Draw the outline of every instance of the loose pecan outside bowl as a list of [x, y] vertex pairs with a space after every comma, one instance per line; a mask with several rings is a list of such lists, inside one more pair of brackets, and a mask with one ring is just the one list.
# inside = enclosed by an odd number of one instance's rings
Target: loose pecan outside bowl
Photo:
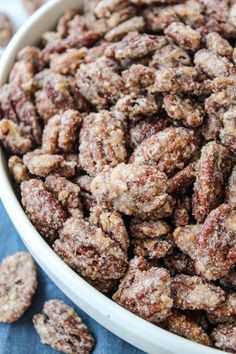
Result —
[[[44, 240], [31, 223], [25, 214], [15, 194], [8, 172], [7, 164], [3, 149], [0, 146], [0, 195], [3, 203], [11, 219], [27, 248], [44, 271], [65, 294], [77, 305], [102, 325], [123, 339], [148, 353], [163, 354], [181, 354], [185, 353], [198, 354], [215, 354], [224, 352], [203, 346], [180, 337], [158, 327], [134, 315], [111, 300], [90, 285], [65, 264], [49, 246]], [[18, 51], [27, 45], [36, 45], [42, 33], [52, 28], [62, 13], [71, 8], [79, 8], [82, 4], [82, 0], [53, 0], [46, 4], [29, 19], [13, 38], [1, 59], [0, 66], [0, 84], [1, 86], [6, 82]]]

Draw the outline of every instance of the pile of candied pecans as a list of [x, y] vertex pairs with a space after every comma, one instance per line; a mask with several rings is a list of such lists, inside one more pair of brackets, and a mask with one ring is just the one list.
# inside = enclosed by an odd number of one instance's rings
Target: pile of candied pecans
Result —
[[140, 317], [193, 341], [236, 353], [236, 170], [235, 163], [236, 141], [236, 51], [232, 48], [236, 37], [236, 0], [104, 0], [86, 1], [83, 14], [70, 9], [60, 18], [56, 30], [42, 34], [41, 48], [27, 47], [20, 51], [9, 76], [9, 83], [0, 88], [0, 138], [4, 146], [11, 154], [8, 164], [27, 216], [58, 255], [74, 270], [100, 291], [109, 295], [115, 301]]

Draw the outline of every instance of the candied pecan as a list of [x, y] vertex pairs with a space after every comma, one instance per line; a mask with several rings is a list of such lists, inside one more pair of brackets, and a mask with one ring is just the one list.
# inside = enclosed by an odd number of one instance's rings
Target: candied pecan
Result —
[[189, 98], [178, 95], [164, 95], [164, 107], [168, 115], [173, 119], [183, 121], [187, 126], [192, 127], [196, 127], [200, 126], [203, 122], [205, 112], [203, 106], [199, 101]]
[[36, 85], [34, 77], [35, 73], [43, 68], [44, 64], [41, 57], [40, 50], [35, 47], [26, 47], [20, 51], [17, 57], [18, 61], [14, 65], [9, 75], [9, 82], [16, 84], [22, 87], [24, 91], [30, 92], [34, 92]]
[[229, 16], [230, 22], [234, 25], [232, 26], [236, 27], [236, 3], [233, 3], [231, 7]]
[[45, 123], [48, 122], [51, 117], [52, 117], [59, 112], [58, 111], [49, 98], [48, 99], [47, 92], [44, 90], [40, 90], [35, 92], [35, 102], [37, 111], [39, 115], [43, 120]]
[[174, 312], [176, 313], [173, 313], [167, 318], [166, 323], [168, 330], [178, 335], [186, 338], [190, 340], [204, 345], [211, 346], [212, 346], [212, 342], [206, 331], [203, 328], [190, 318], [184, 315], [185, 314], [181, 314]]
[[194, 62], [197, 67], [211, 78], [215, 78], [227, 76], [231, 75], [236, 73], [236, 70], [233, 64], [228, 58], [221, 56], [213, 51], [211, 50], [205, 49], [201, 49], [195, 54], [194, 58]]
[[81, 63], [83, 63], [88, 51], [87, 48], [81, 47], [83, 48], [77, 49], [73, 48], [67, 49], [66, 53], [58, 54], [54, 54], [50, 56], [50, 69], [61, 74], [75, 74], [77, 70]]
[[42, 150], [46, 153], [52, 154], [57, 152], [59, 149], [65, 152], [71, 152], [76, 150], [77, 145], [78, 133], [78, 129], [82, 121], [82, 118], [79, 112], [72, 110], [65, 110], [61, 115], [57, 115], [50, 119], [45, 127], [43, 132], [42, 143]]
[[108, 111], [101, 111], [98, 113], [93, 113], [84, 118], [80, 134], [80, 146], [79, 148], [80, 152], [79, 157], [80, 163], [83, 169], [90, 174], [94, 175], [102, 170], [106, 166], [114, 167], [125, 160], [126, 156], [125, 141], [124, 134], [121, 123]]
[[7, 45], [11, 38], [13, 33], [12, 23], [7, 15], [1, 12], [0, 15], [0, 47], [3, 47]]
[[197, 252], [196, 257], [195, 265], [197, 272], [209, 280], [216, 280], [226, 275], [236, 262], [236, 255], [235, 216], [235, 210], [231, 208], [231, 206], [227, 204], [223, 204], [209, 214], [204, 223], [201, 231], [198, 237], [196, 251]]
[[170, 277], [169, 273], [166, 269], [153, 267], [149, 268], [145, 263], [142, 257], [135, 257], [130, 263], [129, 268], [123, 279], [122, 279], [118, 290], [113, 296], [113, 300], [137, 315], [151, 322], [157, 323], [165, 319], [170, 314], [170, 310], [173, 304], [170, 292]]
[[105, 54], [106, 56], [117, 59], [117, 60], [134, 59], [138, 58], [143, 57], [153, 52], [161, 47], [165, 45], [166, 41], [163, 36], [159, 36], [144, 34], [139, 33], [134, 31], [126, 35], [122, 40], [118, 42], [113, 44], [106, 49]]
[[170, 181], [169, 186], [169, 193], [183, 194], [186, 193], [189, 188], [193, 185], [196, 178], [196, 170], [197, 164], [198, 163], [195, 162], [191, 163], [183, 169], [174, 175]]
[[212, 311], [208, 311], [208, 317], [211, 322], [215, 324], [217, 323], [230, 322], [235, 322], [236, 320], [236, 293], [232, 293], [232, 294], [227, 295], [226, 300], [222, 303], [216, 308]]
[[10, 119], [21, 122], [25, 127], [29, 128], [36, 143], [40, 145], [41, 139], [41, 127], [39, 122], [39, 118], [37, 114], [36, 109], [32, 101], [30, 96], [18, 85], [14, 84], [7, 84], [1, 87], [0, 94], [0, 102], [1, 110], [5, 118]]
[[156, 114], [157, 114], [161, 107], [162, 101], [158, 98], [157, 98], [153, 95], [149, 94], [145, 95], [141, 94], [130, 94], [120, 98], [115, 107], [116, 110], [123, 113], [126, 116], [132, 121], [137, 121], [144, 117], [148, 116], [152, 116]]
[[48, 96], [52, 103], [58, 110], [73, 109], [75, 108], [75, 104], [71, 95], [69, 91], [69, 84], [65, 77], [64, 76], [57, 73], [53, 74], [55, 75], [50, 75], [47, 81], [47, 78], [46, 81], [44, 85], [47, 96]]
[[96, 5], [94, 12], [98, 18], [110, 18], [113, 14], [118, 14], [120, 19], [120, 22], [122, 22], [126, 19], [123, 12], [126, 8], [127, 14], [134, 8], [131, 5], [127, 4], [127, 0], [100, 0]]
[[202, 4], [200, 4], [198, 0], [187, 0], [182, 4], [174, 5], [173, 9], [181, 20], [186, 24], [196, 29], [204, 25], [205, 20], [203, 12], [203, 8]]
[[168, 174], [172, 173], [177, 169], [182, 169], [187, 161], [191, 158], [196, 149], [194, 142], [194, 137], [192, 131], [185, 128], [167, 128], [164, 130], [153, 135], [149, 138], [143, 141], [136, 149], [131, 157], [131, 162], [135, 164], [144, 164], [155, 165], [160, 170]]
[[60, 38], [50, 42], [47, 44], [43, 51], [45, 58], [47, 58], [53, 53], [60, 53], [65, 51], [70, 48], [75, 48], [79, 49], [83, 47], [88, 47], [95, 43], [101, 38], [101, 34], [94, 30], [88, 30], [83, 32], [81, 31], [78, 33], [74, 33], [62, 39]]
[[133, 93], [137, 93], [137, 94], [144, 90], [149, 86], [154, 83], [155, 79], [155, 70], [152, 68], [147, 67], [141, 64], [132, 64], [129, 69], [122, 72], [122, 78], [124, 79], [126, 88], [131, 94]]
[[204, 137], [207, 141], [213, 140], [217, 140], [219, 136], [221, 127], [222, 127], [222, 123], [220, 119], [220, 118], [215, 115], [211, 114], [213, 115], [208, 115], [205, 120], [202, 127], [202, 133]]
[[236, 167], [235, 165], [229, 179], [227, 188], [226, 189], [226, 202], [232, 206], [233, 207], [235, 207], [236, 205]]
[[155, 69], [170, 68], [175, 68], [179, 66], [190, 66], [191, 64], [191, 59], [187, 51], [179, 47], [174, 44], [169, 44], [165, 46], [164, 46], [156, 51], [153, 56], [149, 64], [149, 66], [155, 68]]
[[173, 240], [170, 234], [166, 236], [159, 236], [155, 238], [154, 237], [150, 238], [140, 239], [133, 239], [131, 242], [131, 246], [132, 244], [134, 254], [137, 256], [147, 257], [149, 259], [158, 259], [164, 257], [172, 252], [173, 248]]
[[66, 214], [61, 205], [54, 195], [50, 192], [47, 189], [42, 181], [35, 179], [30, 179], [29, 181], [25, 181], [21, 183], [21, 189], [22, 203], [26, 213], [28, 217], [36, 228], [47, 240], [52, 241], [57, 237], [57, 231], [63, 224], [66, 219]]
[[161, 32], [172, 23], [178, 21], [178, 16], [177, 18], [176, 11], [170, 6], [161, 7], [157, 6], [159, 7], [148, 7], [145, 9], [143, 14], [146, 21], [146, 23], [147, 29], [153, 32]]
[[231, 107], [227, 112], [223, 113], [222, 118], [222, 128], [220, 131], [220, 139], [222, 144], [228, 148], [231, 152], [235, 153], [236, 151], [236, 106]]
[[236, 335], [236, 326], [233, 324], [222, 324], [215, 328], [214, 328], [211, 334], [211, 337], [216, 347], [228, 352], [232, 353], [236, 353], [236, 339], [235, 341]]
[[31, 150], [33, 144], [30, 136], [28, 132], [24, 130], [22, 126], [17, 124], [10, 120], [6, 119], [2, 119], [1, 121], [0, 119], [0, 139], [2, 142], [5, 148], [15, 154], [19, 154], [21, 155]]
[[214, 51], [216, 53], [221, 56], [231, 57], [233, 53], [233, 49], [229, 42], [222, 37], [221, 35], [216, 32], [208, 33], [205, 39], [206, 41], [206, 47], [210, 50]]
[[195, 259], [196, 253], [197, 242], [198, 236], [202, 229], [202, 225], [198, 224], [194, 225], [188, 225], [176, 228], [173, 235], [175, 243], [182, 252], [186, 254], [193, 259]]
[[50, 300], [45, 303], [42, 312], [33, 316], [33, 324], [42, 342], [48, 344], [53, 348], [64, 353], [73, 354], [79, 353], [83, 354], [87, 354], [91, 352], [94, 346], [94, 340], [88, 329], [74, 309], [59, 300]]
[[148, 88], [151, 93], [161, 92], [172, 93], [172, 94], [181, 93], [193, 93], [197, 85], [196, 81], [198, 74], [196, 69], [192, 67], [181, 66], [176, 68], [164, 68], [156, 71], [155, 81], [153, 85]]
[[193, 208], [193, 214], [198, 222], [203, 222], [206, 217], [210, 211], [214, 209], [221, 203], [224, 196], [224, 186], [229, 174], [231, 170], [231, 159], [229, 151], [226, 148], [215, 142], [210, 142], [202, 148], [200, 162], [199, 160], [197, 171], [196, 181], [194, 185], [194, 191], [192, 204]]
[[148, 117], [141, 120], [135, 124], [131, 125], [129, 133], [129, 137], [130, 141], [129, 142], [130, 146], [134, 149], [146, 139], [159, 132], [165, 129], [169, 124], [169, 119], [165, 117], [164, 118], [160, 117]]
[[220, 33], [223, 37], [230, 38], [235, 38], [236, 32], [235, 28], [230, 21], [230, 12], [229, 1], [225, 0], [197, 0], [204, 5], [204, 10], [206, 22], [201, 30], [202, 30], [202, 33], [216, 32]]
[[221, 285], [228, 290], [233, 288], [235, 291], [236, 287], [236, 268], [234, 268], [223, 277], [219, 280]]
[[32, 14], [37, 10], [43, 5], [44, 0], [22, 0], [23, 4], [30, 15], [31, 14]]
[[187, 196], [183, 196], [182, 198], [178, 199], [176, 205], [172, 219], [172, 223], [177, 227], [180, 226], [184, 226], [188, 224], [189, 224], [190, 217], [191, 211], [191, 198]]
[[199, 48], [201, 44], [201, 36], [198, 31], [195, 30], [188, 25], [186, 25], [181, 22], [173, 22], [166, 28], [164, 32], [167, 38], [167, 39], [172, 40], [185, 49], [190, 50], [194, 52], [199, 49]]
[[96, 206], [90, 209], [91, 213], [89, 219], [89, 221], [91, 224], [101, 228], [102, 229], [104, 233], [108, 234], [111, 239], [118, 243], [121, 249], [125, 252], [127, 252], [129, 245], [129, 239], [125, 224], [121, 216], [118, 212], [105, 210], [98, 206]]
[[181, 0], [129, 0], [133, 3], [138, 5], [140, 4], [144, 4], [151, 5], [156, 3], [165, 4], [163, 5], [175, 3]]
[[59, 232], [60, 238], [54, 242], [53, 247], [56, 253], [73, 269], [84, 277], [93, 280], [118, 279], [123, 276], [127, 265], [127, 257], [125, 252], [121, 248], [117, 242], [113, 239], [99, 227], [94, 226], [82, 218], [72, 218], [67, 219], [67, 220]]
[[35, 266], [34, 262], [32, 258], [29, 253], [23, 252], [18, 252], [7, 257], [3, 260], [0, 266], [0, 322], [11, 323], [17, 321], [24, 313], [30, 305], [37, 286], [37, 278]]
[[56, 40], [60, 38], [60, 34], [58, 32], [52, 31], [46, 31], [48, 32], [44, 32], [41, 36], [42, 44], [46, 46], [48, 43]]
[[133, 218], [130, 223], [130, 234], [133, 238], [137, 239], [156, 238], [163, 236], [168, 234], [170, 230], [170, 227], [165, 220], [144, 220], [136, 218]]
[[160, 218], [171, 215], [175, 200], [166, 193], [167, 187], [167, 176], [162, 172], [158, 171], [155, 167], [144, 165], [126, 164], [122, 163], [114, 168], [107, 167], [104, 171], [97, 175], [92, 182], [91, 186], [91, 190], [97, 201], [101, 205], [108, 208], [112, 207], [117, 210], [127, 215], [134, 215], [143, 218], [150, 216]]
[[180, 251], [174, 250], [172, 254], [168, 255], [164, 258], [164, 264], [165, 266], [169, 271], [172, 276], [176, 274], [177, 273], [182, 273], [190, 275], [194, 275], [196, 274], [193, 260], [188, 256]]
[[17, 156], [14, 155], [10, 157], [10, 158], [8, 161], [8, 166], [10, 173], [17, 184], [20, 184], [21, 182], [29, 180], [30, 178], [27, 167], [24, 164], [21, 158]]
[[110, 59], [104, 57], [100, 57], [95, 62], [87, 64], [82, 64], [77, 72], [77, 84], [81, 93], [85, 98], [99, 109], [105, 108], [111, 103], [115, 103], [120, 97], [124, 88], [124, 80], [118, 73], [119, 68], [116, 62]]
[[75, 209], [79, 210], [82, 216], [82, 214], [81, 209], [82, 211], [82, 207], [80, 199], [80, 190], [79, 186], [74, 183], [73, 183], [65, 178], [58, 175], [51, 175], [46, 178], [45, 183], [46, 188], [50, 191], [54, 193], [56, 197], [64, 208], [70, 213]]
[[44, 177], [60, 168], [61, 165], [63, 161], [63, 157], [59, 155], [41, 154], [39, 155], [33, 156], [29, 159], [27, 159], [23, 158], [23, 160], [29, 170], [31, 174]]
[[102, 42], [102, 43], [98, 45], [88, 49], [87, 52], [87, 53], [84, 59], [84, 63], [90, 63], [95, 61], [99, 58], [103, 56], [106, 49], [109, 45], [109, 43], [107, 42]]
[[69, 33], [69, 24], [72, 19], [76, 16], [77, 12], [73, 9], [69, 9], [59, 18], [56, 30], [60, 37], [61, 38], [62, 38], [66, 37]]
[[117, 41], [128, 33], [132, 31], [143, 32], [145, 27], [145, 23], [143, 17], [139, 16], [135, 17], [133, 17], [111, 29], [112, 30], [108, 31], [104, 37], [107, 41], [112, 42]]
[[83, 190], [89, 192], [91, 192], [91, 183], [93, 179], [93, 177], [86, 175], [80, 175], [82, 176], [77, 176], [74, 180], [75, 183], [78, 184], [79, 187]]
[[76, 76], [68, 76], [68, 80], [69, 88], [70, 93], [73, 98], [76, 110], [82, 113], [89, 113], [91, 110], [91, 106], [90, 104], [81, 93], [78, 86], [77, 85], [77, 80]]
[[174, 306], [184, 310], [188, 309], [193, 310], [213, 310], [221, 303], [225, 300], [224, 292], [221, 288], [217, 286], [207, 282], [200, 277], [196, 276], [192, 276], [180, 274], [171, 279], [171, 290], [174, 301]]

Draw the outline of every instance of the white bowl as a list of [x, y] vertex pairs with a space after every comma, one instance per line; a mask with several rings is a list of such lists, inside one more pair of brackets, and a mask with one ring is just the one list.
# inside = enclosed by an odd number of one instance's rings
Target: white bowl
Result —
[[[64, 263], [57, 255], [47, 244], [28, 219], [23, 210], [15, 195], [8, 173], [6, 160], [2, 149], [0, 147], [0, 195], [3, 203], [13, 223], [26, 246], [37, 262], [45, 272], [64, 293], [77, 305], [99, 323], [123, 339], [146, 352], [156, 354], [181, 354], [185, 353], [198, 354], [218, 354], [223, 352], [203, 346], [180, 337], [162, 329], [134, 315], [111, 300], [91, 286]], [[3, 55], [0, 62], [0, 87], [6, 82], [18, 51], [26, 45], [36, 45], [42, 33], [53, 28], [59, 16], [66, 10], [70, 8], [78, 8], [82, 4], [82, 0], [54, 0], [46, 4], [32, 16], [16, 34], [10, 43]]]

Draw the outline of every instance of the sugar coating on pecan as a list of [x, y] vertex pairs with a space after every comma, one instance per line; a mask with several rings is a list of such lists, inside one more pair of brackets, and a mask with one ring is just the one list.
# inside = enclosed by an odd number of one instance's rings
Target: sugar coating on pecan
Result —
[[134, 215], [142, 218], [152, 215], [153, 217], [160, 218], [167, 216], [171, 214], [174, 206], [174, 199], [167, 194], [167, 176], [162, 172], [159, 171], [154, 167], [146, 165], [125, 164], [123, 163], [114, 168], [108, 168], [96, 176], [92, 182], [91, 186], [91, 190], [97, 201], [101, 205], [108, 208], [112, 207], [117, 210], [127, 215]]
[[59, 232], [60, 238], [54, 242], [53, 247], [56, 253], [73, 269], [87, 279], [95, 280], [118, 279], [124, 275], [127, 265], [127, 256], [120, 246], [115, 240], [111, 238], [109, 234], [103, 231], [101, 227], [96, 226], [87, 221], [83, 218], [75, 218], [73, 217], [66, 220]]
[[146, 21], [147, 29], [154, 32], [160, 32], [162, 31], [172, 23], [178, 21], [178, 16], [177, 18], [176, 12], [174, 8], [170, 6], [158, 6], [154, 7], [147, 7], [144, 11], [144, 17]]
[[187, 309], [194, 310], [213, 310], [221, 303], [225, 300], [224, 292], [221, 288], [217, 286], [207, 282], [200, 277], [196, 276], [192, 276], [180, 274], [171, 279], [171, 289], [175, 307], [185, 310]]
[[203, 122], [204, 116], [205, 114], [203, 106], [199, 101], [189, 98], [178, 95], [164, 95], [164, 107], [168, 115], [172, 118], [178, 121], [182, 121], [187, 126], [192, 127], [196, 127], [200, 126]]
[[153, 267], [149, 268], [148, 266], [141, 257], [137, 257], [130, 261], [129, 268], [123, 279], [122, 279], [118, 290], [113, 296], [113, 300], [137, 315], [151, 322], [157, 323], [165, 319], [170, 314], [170, 310], [173, 305], [173, 302], [171, 298], [170, 287], [170, 277], [169, 273], [166, 269]]
[[142, 91], [147, 89], [150, 85], [154, 83], [155, 79], [155, 70], [152, 68], [147, 67], [141, 64], [132, 64], [128, 69], [123, 71], [122, 74], [123, 79], [124, 78], [125, 82], [125, 86], [128, 92], [133, 93], [141, 93]]
[[188, 165], [183, 169], [175, 174], [172, 178], [169, 183], [169, 191], [170, 193], [183, 194], [187, 192], [189, 188], [190, 187], [194, 184], [196, 177], [196, 170], [198, 162], [193, 162]]
[[206, 35], [206, 45], [208, 49], [213, 51], [220, 55], [221, 56], [231, 57], [233, 53], [233, 49], [229, 42], [220, 35], [220, 34], [216, 32], [212, 32]]
[[152, 116], [156, 114], [157, 114], [161, 107], [161, 100], [150, 94], [146, 95], [138, 94], [130, 94], [120, 98], [115, 107], [116, 110], [123, 113], [126, 116], [132, 121], [137, 121], [144, 117], [148, 116]]
[[56, 350], [60, 351], [64, 353], [73, 354], [77, 353], [86, 354], [90, 353], [92, 350], [95, 342], [87, 326], [83, 322], [75, 310], [60, 300], [50, 300], [45, 302], [41, 313], [34, 315], [33, 319], [33, 323], [42, 343], [46, 343]]
[[136, 218], [133, 218], [130, 223], [130, 234], [133, 238], [138, 239], [155, 238], [166, 235], [170, 232], [170, 226], [166, 221], [162, 220], [144, 220]]
[[214, 328], [211, 334], [212, 339], [214, 342], [216, 347], [228, 352], [232, 353], [236, 353], [236, 340], [235, 342], [236, 334], [236, 326], [233, 324], [222, 324], [215, 328]]
[[108, 234], [111, 239], [118, 243], [120, 247], [124, 252], [128, 252], [129, 242], [129, 238], [127, 230], [124, 222], [119, 212], [113, 211], [105, 210], [98, 206], [96, 206], [90, 209], [91, 213], [90, 214], [89, 221], [91, 224], [101, 228], [104, 232]]
[[173, 251], [173, 239], [170, 234], [166, 236], [159, 236], [156, 238], [152, 237], [152, 238], [139, 239], [135, 239], [131, 240], [131, 244], [133, 248], [133, 251], [136, 256], [141, 256], [145, 258], [152, 259], [159, 259], [164, 257], [169, 254]]
[[198, 164], [197, 172], [196, 181], [194, 185], [194, 191], [192, 204], [193, 208], [193, 214], [198, 222], [203, 222], [206, 216], [221, 203], [224, 196], [224, 186], [226, 182], [231, 169], [231, 157], [229, 152], [226, 148], [215, 142], [210, 142], [202, 148], [201, 156], [200, 160]]
[[236, 114], [235, 107], [233, 107], [230, 109], [222, 115], [222, 123], [223, 125], [221, 130], [220, 131], [220, 139], [222, 144], [228, 148], [231, 152], [235, 153], [236, 151], [236, 122], [235, 118]]
[[79, 186], [65, 178], [58, 175], [51, 175], [46, 178], [45, 183], [46, 188], [50, 191], [54, 193], [56, 197], [63, 207], [65, 209], [70, 213], [72, 213], [76, 210], [80, 211], [80, 212], [82, 216], [82, 207], [80, 197], [80, 190]]
[[236, 204], [236, 166], [234, 166], [234, 167], [231, 174], [229, 179], [228, 184], [226, 191], [226, 200], [228, 204], [232, 205], [233, 208]]
[[164, 130], [153, 135], [149, 138], [143, 141], [135, 150], [132, 156], [130, 161], [135, 164], [145, 164], [152, 165], [156, 166], [159, 170], [169, 174], [173, 173], [177, 169], [182, 169], [187, 161], [191, 158], [196, 149], [193, 132], [187, 129], [181, 127], [179, 128], [167, 128]]
[[163, 68], [156, 71], [155, 80], [154, 84], [148, 88], [151, 93], [161, 92], [166, 93], [174, 93], [172, 94], [181, 93], [194, 93], [195, 88], [196, 84], [196, 80], [198, 75], [196, 68], [192, 67], [184, 66], [180, 66], [176, 68]]
[[208, 311], [208, 317], [213, 324], [218, 323], [231, 322], [235, 322], [236, 318], [236, 293], [232, 293], [228, 295], [227, 296], [224, 302], [222, 303], [212, 311]]
[[34, 179], [30, 179], [29, 181], [25, 181], [21, 183], [21, 191], [22, 203], [26, 213], [30, 220], [39, 232], [49, 241], [53, 241], [57, 236], [57, 230], [62, 227], [63, 223], [66, 219], [66, 212], [62, 208], [61, 204], [53, 194], [46, 187], [44, 183], [40, 180]]
[[236, 254], [235, 250], [236, 246], [235, 237], [235, 210], [231, 208], [231, 206], [227, 204], [223, 204], [216, 209], [215, 209], [209, 214], [204, 223], [201, 231], [197, 239], [196, 256], [195, 264], [197, 272], [207, 279], [210, 280], [215, 280], [225, 276], [228, 272], [236, 263]]
[[186, 50], [177, 46], [178, 45], [172, 44], [168, 44], [157, 50], [156, 51], [153, 56], [149, 64], [149, 66], [154, 68], [156, 69], [171, 68], [175, 68], [181, 66], [190, 66], [191, 64], [191, 60], [190, 56]]
[[200, 47], [201, 43], [201, 37], [200, 33], [192, 28], [188, 25], [186, 25], [181, 22], [173, 22], [166, 28], [164, 32], [166, 36], [169, 40], [172, 40], [178, 44], [179, 46], [194, 52]]
[[143, 17], [139, 16], [136, 16], [121, 23], [107, 32], [104, 38], [108, 41], [111, 42], [117, 41], [128, 33], [132, 31], [143, 32], [145, 27], [145, 23]]
[[163, 117], [155, 116], [153, 117], [146, 117], [130, 126], [129, 136], [130, 140], [130, 147], [134, 149], [139, 145], [146, 139], [150, 137], [158, 132], [163, 130], [168, 127], [170, 121], [167, 117]]
[[187, 196], [181, 196], [177, 201], [176, 206], [172, 219], [173, 224], [177, 227], [180, 226], [184, 226], [188, 224], [189, 224], [191, 212], [191, 198]]
[[37, 279], [35, 266], [34, 262], [32, 258], [29, 253], [23, 252], [18, 252], [5, 258], [2, 262], [0, 266], [0, 322], [11, 323], [17, 321], [24, 313], [31, 304], [32, 296], [34, 295], [37, 285]]
[[0, 47], [3, 47], [7, 45], [11, 38], [13, 33], [12, 23], [7, 15], [1, 12], [0, 15]]
[[173, 234], [174, 240], [179, 249], [193, 259], [195, 259], [196, 253], [197, 242], [198, 236], [202, 229], [202, 227], [199, 223], [195, 225], [187, 225], [176, 228]]
[[131, 32], [125, 36], [122, 40], [118, 42], [113, 44], [106, 49], [105, 54], [107, 56], [113, 58], [117, 60], [132, 59], [143, 57], [153, 52], [164, 45], [165, 45], [166, 41], [162, 36], [151, 35], [145, 34], [141, 34], [137, 32]]
[[26, 181], [30, 179], [30, 176], [27, 168], [24, 164], [21, 158], [15, 155], [12, 155], [8, 161], [8, 166], [10, 173], [14, 180], [17, 184], [21, 184], [21, 182]]
[[46, 153], [54, 154], [60, 150], [64, 152], [72, 152], [76, 150], [78, 142], [78, 131], [82, 121], [82, 116], [78, 111], [72, 110], [65, 110], [61, 115], [57, 115], [51, 118], [48, 122], [43, 131], [42, 142], [42, 150]]
[[204, 25], [205, 19], [203, 13], [204, 8], [200, 2], [196, 0], [188, 0], [181, 4], [174, 5], [174, 10], [179, 18], [186, 24], [196, 29]]
[[82, 95], [93, 105], [100, 109], [106, 108], [111, 104], [116, 102], [120, 97], [124, 88], [124, 82], [122, 78], [118, 73], [119, 69], [118, 64], [114, 61], [108, 58], [102, 57], [93, 62], [86, 64], [82, 64], [77, 72], [77, 84]]
[[235, 68], [232, 62], [227, 58], [216, 53], [215, 51], [206, 49], [202, 49], [196, 53], [194, 58], [194, 62], [196, 66], [211, 78], [214, 78], [228, 76], [236, 73]]
[[181, 336], [198, 343], [209, 346], [212, 346], [212, 342], [206, 331], [199, 325], [190, 318], [182, 314], [175, 312], [168, 317], [166, 321], [167, 326], [168, 330], [180, 336]]
[[41, 52], [38, 48], [34, 47], [26, 47], [19, 52], [17, 56], [17, 60], [10, 72], [9, 77], [9, 82], [16, 84], [22, 87], [26, 91], [32, 93], [34, 92], [36, 85], [34, 76], [38, 70], [42, 70], [44, 66], [44, 62], [42, 60]]
[[95, 175], [102, 171], [105, 166], [109, 166], [114, 167], [125, 160], [127, 154], [125, 146], [125, 138], [121, 123], [117, 120], [115, 118], [111, 112], [103, 110], [98, 113], [93, 113], [84, 118], [80, 134], [79, 160], [82, 167], [88, 174]]
[[78, 49], [70, 48], [64, 53], [60, 54], [56, 53], [51, 55], [50, 58], [50, 67], [52, 70], [61, 74], [75, 74], [77, 70], [81, 63], [83, 63], [88, 51], [86, 47]]
[[15, 154], [20, 154], [20, 155], [24, 154], [30, 150], [32, 149], [33, 145], [30, 134], [21, 126], [23, 125], [19, 125], [10, 120], [6, 119], [2, 119], [0, 122], [0, 139], [2, 142], [5, 148]]

